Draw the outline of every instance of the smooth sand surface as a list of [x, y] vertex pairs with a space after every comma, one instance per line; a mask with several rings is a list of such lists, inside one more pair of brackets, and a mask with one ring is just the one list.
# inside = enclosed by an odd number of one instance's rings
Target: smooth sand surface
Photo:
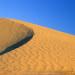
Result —
[[[0, 75], [75, 75], [75, 36], [71, 35], [61, 32], [54, 30], [39, 26], [34, 24], [28, 23], [22, 21], [11, 19], [10, 20], [21, 25], [22, 24], [26, 27], [27, 27], [33, 30], [34, 34], [32, 38], [25, 44], [24, 44], [21, 46], [9, 52], [2, 55], [0, 55]], [[8, 37], [9, 39], [11, 38], [9, 37]], [[1, 42], [0, 46], [2, 44]]]
[[[18, 23], [16, 23], [8, 19], [0, 19], [0, 54], [3, 54], [12, 50], [10, 48], [14, 47], [13, 50], [15, 47], [18, 47], [20, 44], [22, 44], [22, 42], [19, 42], [23, 40], [23, 41], [26, 40], [28, 37], [33, 35], [32, 30], [26, 27], [25, 26]], [[15, 46], [12, 46], [12, 45], [15, 45], [17, 43], [19, 44]], [[25, 41], [25, 43], [27, 42]], [[11, 46], [11, 47], [10, 47]], [[9, 47], [9, 48], [8, 48]]]

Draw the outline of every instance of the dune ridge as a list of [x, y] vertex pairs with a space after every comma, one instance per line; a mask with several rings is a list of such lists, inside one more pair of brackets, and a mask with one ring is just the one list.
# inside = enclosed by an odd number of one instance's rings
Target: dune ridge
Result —
[[17, 20], [13, 19], [11, 19], [9, 20], [16, 22], [14, 23], [22, 24], [27, 27], [33, 30], [35, 35], [33, 35], [33, 37], [29, 42], [25, 44], [20, 47], [16, 48], [16, 49], [9, 52], [5, 54], [0, 56], [0, 75], [75, 75], [75, 36], [71, 35], [61, 32], [51, 29], [43, 27], [33, 24]]
[[[0, 55], [1, 55], [12, 50], [13, 48], [13, 50], [24, 43], [26, 43], [33, 35], [33, 31], [30, 29], [24, 26], [14, 22], [8, 19], [0, 19], [0, 42], [2, 42], [0, 45]], [[16, 45], [16, 43], [17, 43], [17, 44]]]

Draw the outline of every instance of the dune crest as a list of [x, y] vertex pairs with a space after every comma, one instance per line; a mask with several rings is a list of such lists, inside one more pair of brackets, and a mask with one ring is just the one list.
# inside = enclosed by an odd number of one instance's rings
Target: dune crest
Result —
[[[34, 33], [33, 38], [31, 38], [31, 39], [28, 43], [24, 44], [21, 46], [12, 51], [9, 52], [5, 54], [0, 56], [0, 75], [75, 75], [75, 36], [62, 32], [61, 32], [51, 29], [43, 27], [33, 24], [17, 20], [11, 19], [8, 20], [9, 23], [9, 20], [13, 21], [13, 23], [18, 24], [22, 24], [26, 27], [32, 29]], [[24, 35], [21, 36], [25, 37]], [[9, 35], [8, 38], [10, 39]], [[14, 40], [13, 38], [12, 40]]]
[[0, 47], [0, 55], [1, 55], [15, 49], [16, 48], [25, 43], [33, 36], [33, 31], [27, 27], [18, 23], [15, 23], [15, 22], [8, 19], [0, 19], [0, 44], [1, 42]]

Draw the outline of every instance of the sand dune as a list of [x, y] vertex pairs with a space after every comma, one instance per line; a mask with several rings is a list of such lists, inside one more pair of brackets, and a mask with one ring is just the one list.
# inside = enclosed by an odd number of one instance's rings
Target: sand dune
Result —
[[[27, 41], [25, 40], [33, 36], [33, 31], [32, 30], [28, 28], [23, 25], [21, 25], [18, 23], [16, 23], [7, 19], [0, 19], [0, 42], [2, 42], [0, 45], [0, 54], [3, 54], [7, 52], [11, 51], [12, 48], [18, 47], [21, 43], [22, 45], [22, 41], [25, 43]], [[14, 46], [13, 47], [13, 45], [14, 45]], [[14, 50], [15, 49], [13, 49], [13, 50]], [[11, 49], [10, 49], [10, 48], [11, 48]]]
[[[62, 32], [61, 32], [51, 29], [43, 27], [33, 24], [17, 20], [11, 19], [7, 20], [7, 19], [0, 19], [1, 23], [0, 24], [0, 28], [2, 23], [3, 24], [4, 22], [7, 28], [8, 27], [10, 29], [12, 26], [9, 27], [10, 24], [11, 26], [13, 21], [14, 24], [14, 25], [18, 24], [20, 25], [20, 29], [23, 25], [24, 27], [22, 28], [28, 28], [26, 29], [21, 29], [26, 33], [30, 30], [34, 32], [33, 37], [28, 42], [23, 44], [23, 45], [1, 55], [0, 56], [0, 75], [75, 75], [75, 36]], [[9, 46], [3, 44], [3, 42], [1, 42], [0, 47], [3, 46], [2, 48], [5, 48]], [[7, 36], [9, 37], [4, 39], [6, 39], [5, 42], [8, 38], [8, 43], [11, 36], [11, 34]], [[13, 35], [12, 39], [14, 39], [13, 41], [16, 41], [15, 44], [17, 41], [15, 40], [14, 36], [17, 34], [15, 30], [15, 35]], [[26, 36], [28, 35], [28, 34], [26, 35], [24, 37], [24, 35], [19, 38], [21, 39]], [[8, 25], [8, 21], [12, 21], [9, 25]], [[12, 42], [10, 39], [9, 47], [11, 43]], [[9, 32], [8, 30], [7, 34]], [[3, 33], [4, 37], [6, 34], [4, 35]], [[22, 33], [18, 34], [19, 35]], [[3, 23], [1, 22], [3, 21]], [[16, 28], [15, 26], [14, 28]], [[1, 31], [0, 33], [1, 35]], [[12, 44], [14, 44], [13, 42]], [[4, 21], [5, 20], [5, 22]]]

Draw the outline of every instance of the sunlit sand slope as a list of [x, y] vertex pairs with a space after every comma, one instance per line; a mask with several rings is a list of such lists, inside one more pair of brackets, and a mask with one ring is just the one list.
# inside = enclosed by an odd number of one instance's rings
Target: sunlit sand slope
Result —
[[[33, 30], [34, 34], [32, 38], [28, 42], [17, 48], [9, 52], [2, 55], [0, 55], [0, 75], [75, 75], [75, 36], [71, 35], [61, 32], [50, 29], [36, 25], [29, 23], [24, 22], [17, 20], [9, 19], [12, 21], [16, 23], [22, 24], [27, 27]], [[9, 39], [8, 40], [9, 42]]]

